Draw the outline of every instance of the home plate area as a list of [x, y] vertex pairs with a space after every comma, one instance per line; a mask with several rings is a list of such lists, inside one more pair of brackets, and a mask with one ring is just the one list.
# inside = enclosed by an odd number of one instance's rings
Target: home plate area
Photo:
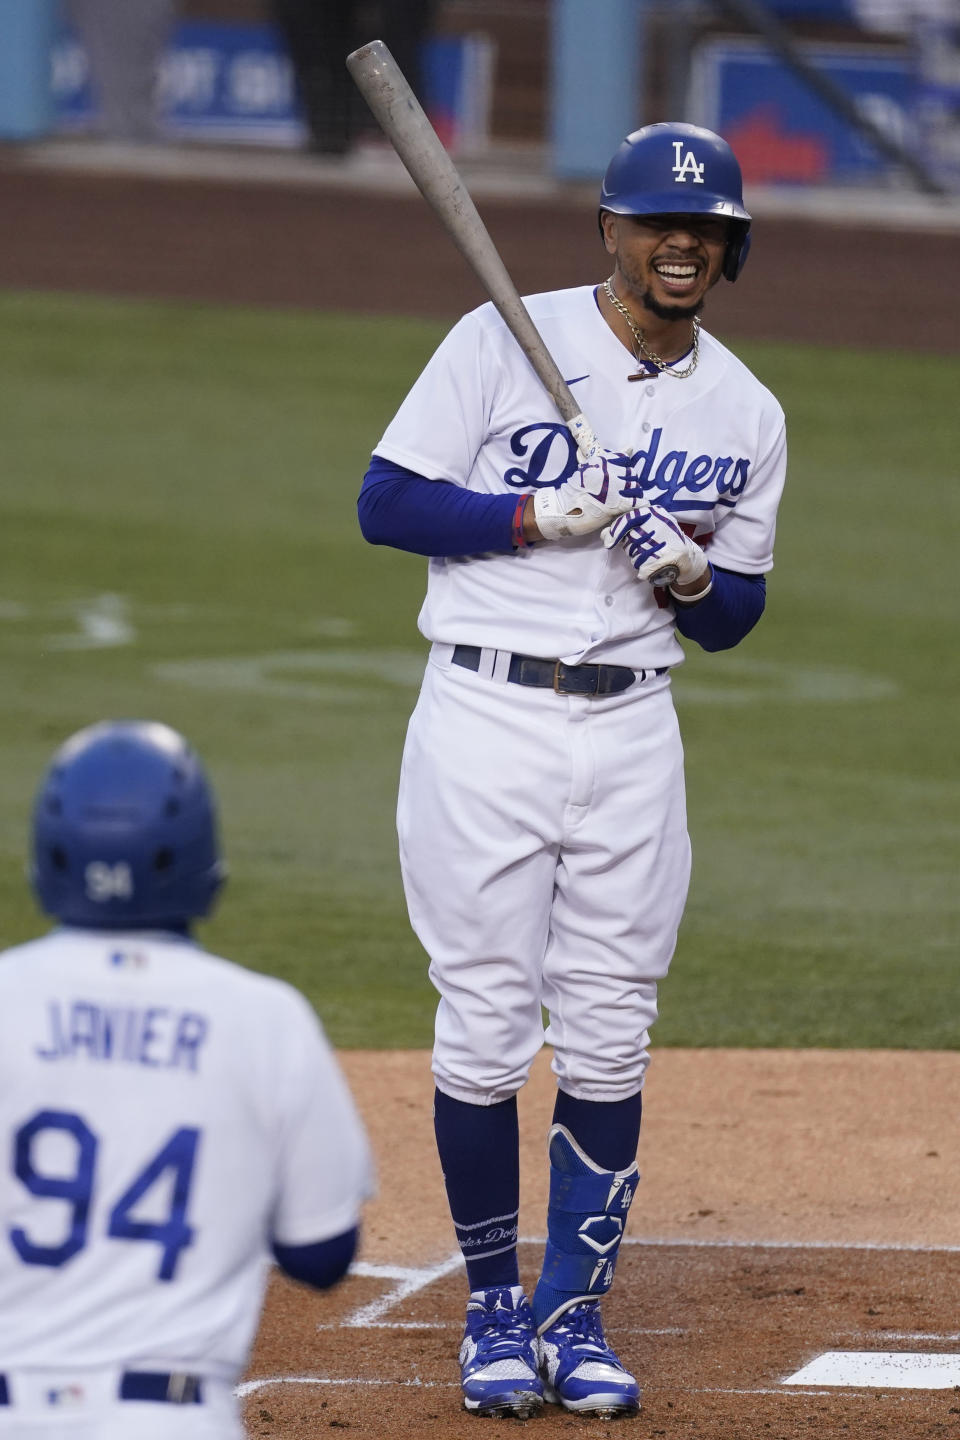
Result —
[[[920, 1440], [940, 1436], [960, 1440], [960, 1251], [941, 1249], [656, 1241], [629, 1238], [621, 1251], [616, 1286], [604, 1305], [608, 1334], [624, 1360], [643, 1378], [642, 1415], [623, 1421], [589, 1421], [548, 1405], [532, 1425], [545, 1440], [554, 1432], [679, 1437], [707, 1440], [793, 1440], [814, 1435], [819, 1440]], [[335, 1291], [319, 1296], [275, 1276], [249, 1372], [242, 1389], [248, 1435], [298, 1440], [349, 1427], [358, 1436], [490, 1437], [516, 1433], [518, 1422], [477, 1419], [461, 1410], [457, 1360], [467, 1286], [458, 1254], [421, 1268], [361, 1263]], [[532, 1287], [543, 1241], [521, 1242], [521, 1278]]]

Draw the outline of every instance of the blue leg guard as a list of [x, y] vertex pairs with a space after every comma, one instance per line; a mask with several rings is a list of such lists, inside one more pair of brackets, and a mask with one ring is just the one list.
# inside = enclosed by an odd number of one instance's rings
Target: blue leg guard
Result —
[[615, 1172], [602, 1170], [582, 1150], [564, 1125], [554, 1125], [549, 1132], [548, 1151], [551, 1164], [548, 1235], [541, 1275], [532, 1298], [533, 1316], [540, 1334], [580, 1300], [597, 1299], [608, 1292], [613, 1282], [616, 1260], [627, 1217], [640, 1176], [636, 1162], [627, 1169]]

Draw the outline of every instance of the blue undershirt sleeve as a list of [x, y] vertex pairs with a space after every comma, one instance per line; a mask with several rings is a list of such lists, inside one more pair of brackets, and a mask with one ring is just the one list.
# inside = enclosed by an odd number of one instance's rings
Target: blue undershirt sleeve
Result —
[[450, 481], [430, 479], [374, 454], [364, 479], [358, 502], [358, 514], [361, 530], [366, 541], [432, 557], [474, 555], [513, 549], [513, 525], [519, 494], [484, 495], [472, 492]]
[[355, 1253], [358, 1239], [358, 1227], [354, 1228], [321, 1242], [299, 1246], [290, 1246], [274, 1243], [272, 1247], [275, 1260], [279, 1267], [293, 1279], [318, 1289], [328, 1289], [345, 1275]]
[[695, 641], [706, 651], [713, 652], [734, 647], [744, 638], [759, 620], [765, 605], [765, 579], [763, 575], [749, 575], [712, 566], [713, 587], [707, 597], [695, 605], [675, 604], [677, 630], [686, 637]]

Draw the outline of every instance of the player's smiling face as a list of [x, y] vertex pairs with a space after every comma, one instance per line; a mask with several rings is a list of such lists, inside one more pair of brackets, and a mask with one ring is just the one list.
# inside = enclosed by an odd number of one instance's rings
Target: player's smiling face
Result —
[[604, 211], [603, 225], [606, 248], [615, 258], [626, 292], [653, 314], [667, 320], [688, 318], [698, 312], [708, 291], [720, 277], [728, 235], [728, 223], [725, 218], [711, 215], [618, 216]]

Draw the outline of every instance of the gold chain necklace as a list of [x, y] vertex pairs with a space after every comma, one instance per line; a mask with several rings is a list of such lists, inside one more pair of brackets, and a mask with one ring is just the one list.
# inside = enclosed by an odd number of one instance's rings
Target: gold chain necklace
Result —
[[[611, 304], [626, 321], [633, 337], [636, 357], [640, 361], [647, 360], [655, 366], [660, 372], [668, 374], [677, 379], [684, 379], [692, 375], [698, 365], [699, 355], [700, 320], [698, 316], [693, 317], [693, 329], [692, 352], [690, 363], [683, 370], [675, 370], [672, 365], [650, 350], [645, 341], [643, 333], [636, 323], [631, 313], [615, 293], [609, 278], [603, 285], [604, 292]], [[628, 376], [631, 381], [643, 378], [642, 374]]]

